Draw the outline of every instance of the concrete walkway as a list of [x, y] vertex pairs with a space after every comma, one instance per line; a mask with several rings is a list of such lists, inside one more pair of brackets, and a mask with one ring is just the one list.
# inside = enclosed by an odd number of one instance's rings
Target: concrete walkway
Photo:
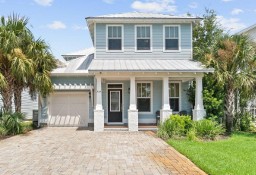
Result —
[[143, 175], [174, 174], [205, 174], [190, 161], [160, 139], [156, 137], [148, 132], [127, 132], [121, 131], [96, 133], [86, 130], [78, 130], [75, 128], [46, 128], [33, 131], [26, 135], [22, 135], [13, 137], [0, 141], [0, 174], [50, 174], [105, 174], [114, 175], [129, 174], [134, 175], [139, 174]]

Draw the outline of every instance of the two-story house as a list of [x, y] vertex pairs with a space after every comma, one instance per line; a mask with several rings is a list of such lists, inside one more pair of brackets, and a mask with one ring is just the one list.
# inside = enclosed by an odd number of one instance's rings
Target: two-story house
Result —
[[[125, 125], [129, 131], [138, 131], [140, 124], [151, 124], [156, 123], [156, 116], [159, 110], [160, 121], [163, 121], [173, 113], [178, 113], [183, 110], [192, 115], [194, 120], [201, 120], [205, 115], [202, 96], [202, 78], [204, 73], [211, 72], [214, 70], [205, 68], [201, 63], [193, 61], [192, 36], [192, 29], [193, 25], [202, 19], [195, 17], [182, 17], [159, 14], [137, 13], [138, 12], [130, 13], [107, 15], [94, 17], [87, 17], [86, 19], [94, 47], [94, 50], [88, 50], [88, 53], [83, 57], [76, 58], [69, 61], [67, 67], [57, 69], [52, 72], [52, 79], [55, 91], [48, 97], [44, 99], [40, 98], [39, 110], [40, 116], [40, 123], [46, 123], [51, 126], [88, 126], [88, 123], [94, 123], [94, 131], [103, 131], [106, 124], [111, 125]], [[196, 80], [195, 105], [191, 113], [191, 107], [188, 101], [187, 92], [188, 87], [191, 80]]]

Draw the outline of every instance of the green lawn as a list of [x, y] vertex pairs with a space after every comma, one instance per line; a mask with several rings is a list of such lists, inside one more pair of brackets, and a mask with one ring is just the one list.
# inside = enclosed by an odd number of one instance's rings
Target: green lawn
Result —
[[207, 173], [213, 175], [256, 175], [256, 134], [244, 133], [234, 133], [231, 138], [225, 140], [217, 141], [203, 142], [199, 142], [184, 140], [175, 140], [171, 139], [167, 142], [180, 152], [186, 156], [198, 166]]

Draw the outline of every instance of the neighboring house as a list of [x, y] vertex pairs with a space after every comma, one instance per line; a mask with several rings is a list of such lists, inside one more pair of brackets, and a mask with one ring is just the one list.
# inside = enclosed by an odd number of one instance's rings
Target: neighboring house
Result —
[[159, 14], [139, 13], [129, 13], [108, 15], [86, 18], [87, 23], [95, 50], [91, 49], [86, 50], [86, 55], [78, 58], [69, 58], [64, 55], [66, 60], [70, 60], [66, 67], [56, 69], [51, 73], [52, 81], [54, 85], [54, 92], [46, 98], [40, 98], [39, 103], [39, 112], [40, 124], [46, 123], [50, 126], [88, 126], [88, 123], [94, 123], [94, 131], [103, 131], [105, 125], [117, 124], [128, 125], [129, 131], [138, 131], [138, 124], [156, 124], [156, 115], [160, 114], [160, 121], [163, 121], [173, 113], [178, 113], [181, 111], [191, 114], [191, 106], [188, 101], [187, 92], [188, 87], [191, 80], [196, 80], [196, 85], [195, 106], [192, 113], [194, 120], [202, 119], [205, 115], [202, 96], [202, 78], [204, 73], [209, 72], [213, 72], [213, 69], [206, 69], [200, 62], [193, 61], [192, 38], [192, 29], [193, 25], [202, 19], [195, 17], [183, 17]]
[[[29, 90], [24, 90], [22, 93], [21, 111], [21, 112], [25, 114], [26, 118], [26, 120], [32, 120], [33, 116], [33, 111], [37, 113], [38, 107], [38, 98], [36, 97], [33, 99], [31, 99], [31, 97], [28, 91]], [[3, 104], [1, 94], [0, 97], [0, 109], [3, 108]], [[14, 100], [12, 103], [12, 111], [15, 111]]]
[[[254, 42], [256, 43], [256, 24], [253, 25], [248, 27], [237, 33], [237, 34], [241, 34], [246, 35]], [[254, 117], [256, 120], [256, 99], [254, 99], [248, 102], [248, 109]]]

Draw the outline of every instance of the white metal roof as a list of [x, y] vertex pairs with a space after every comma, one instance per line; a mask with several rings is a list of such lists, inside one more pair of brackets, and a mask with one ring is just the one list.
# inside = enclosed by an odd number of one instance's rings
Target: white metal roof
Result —
[[93, 17], [87, 17], [90, 18], [162, 18], [160, 19], [165, 18], [180, 18], [184, 19], [182, 18], [191, 19], [197, 18], [199, 17], [183, 16], [177, 16], [165, 14], [155, 13], [150, 13], [134, 12], [127, 12], [129, 13], [124, 13], [112, 14], [104, 15]]
[[51, 72], [52, 75], [56, 75], [73, 74], [87, 74], [88, 72], [88, 68], [94, 56], [94, 49], [89, 48], [91, 49], [86, 49], [85, 56], [80, 57], [67, 62], [66, 63], [66, 67], [59, 68], [55, 69]]
[[115, 59], [109, 60], [95, 59], [95, 61], [94, 59], [89, 67], [89, 72], [96, 72], [101, 71], [99, 72], [110, 71], [108, 72], [115, 71], [121, 71], [126, 72], [124, 71], [148, 72], [152, 71], [161, 72], [213, 72], [213, 69], [204, 67], [200, 62], [198, 62], [191, 60], [168, 60], [164, 59], [152, 60], [148, 59], [124, 60]]
[[88, 48], [81, 50], [77, 51], [64, 54], [62, 55], [69, 56], [69, 55], [72, 56], [80, 56], [80, 55], [84, 56], [89, 53], [93, 53], [95, 49], [93, 48], [95, 47], [90, 47], [92, 48]]

